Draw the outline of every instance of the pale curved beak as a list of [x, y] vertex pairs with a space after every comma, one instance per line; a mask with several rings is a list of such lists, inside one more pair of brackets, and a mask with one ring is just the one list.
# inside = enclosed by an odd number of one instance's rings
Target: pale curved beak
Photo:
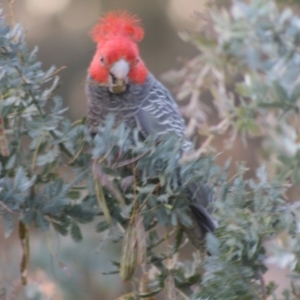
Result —
[[109, 83], [109, 87], [110, 91], [117, 94], [125, 92], [127, 88], [128, 80], [128, 74], [130, 70], [130, 66], [128, 62], [125, 59], [121, 59], [114, 63], [110, 69]]

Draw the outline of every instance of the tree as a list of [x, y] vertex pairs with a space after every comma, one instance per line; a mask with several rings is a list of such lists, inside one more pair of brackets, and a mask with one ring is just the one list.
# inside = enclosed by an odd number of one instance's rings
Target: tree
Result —
[[[112, 126], [112, 116], [108, 116], [106, 124], [92, 141], [84, 119], [73, 123], [65, 117], [61, 99], [54, 94], [59, 81], [56, 68], [44, 72], [36, 58], [36, 51], [28, 51], [21, 26], [6, 27], [2, 18], [0, 28], [1, 144], [0, 212], [5, 225], [5, 236], [11, 235], [17, 219], [22, 248], [21, 275], [23, 284], [27, 284], [27, 274], [29, 258], [30, 232], [34, 226], [45, 231], [52, 227], [63, 236], [70, 234], [76, 243], [82, 239], [80, 225], [98, 220], [97, 232], [118, 228], [118, 233], [113, 239], [122, 243], [122, 252], [118, 261], [113, 262], [111, 272], [119, 272], [122, 279], [133, 282], [133, 291], [119, 299], [150, 298], [163, 290], [167, 299], [265, 299], [271, 294], [275, 300], [276, 283], [265, 283], [263, 275], [266, 270], [266, 260], [291, 268], [292, 286], [280, 299], [298, 299], [300, 294], [298, 282], [300, 270], [298, 262], [299, 246], [298, 228], [299, 204], [289, 203], [285, 194], [289, 186], [299, 182], [299, 145], [297, 141], [299, 98], [299, 18], [288, 8], [279, 10], [274, 1], [253, 0], [249, 2], [240, 0], [233, 3], [229, 10], [210, 7], [210, 16], [213, 26], [203, 26], [201, 32], [182, 34], [183, 38], [193, 43], [199, 50], [199, 55], [185, 65], [181, 70], [169, 72], [165, 77], [179, 85], [178, 99], [185, 99], [189, 104], [184, 110], [189, 118], [190, 132], [197, 130], [205, 140], [193, 154], [178, 161], [181, 141], [171, 136], [157, 143], [154, 135], [143, 143], [139, 141], [137, 132], [133, 141], [127, 139], [128, 132], [122, 123], [117, 129]], [[187, 212], [188, 203], [184, 200], [184, 187], [192, 179], [204, 184], [208, 182], [215, 190], [215, 214], [220, 226], [214, 235], [207, 235], [208, 256], [195, 251], [192, 261], [181, 261], [178, 255], [184, 246], [185, 235], [178, 224], [190, 225], [191, 221]], [[218, 153], [210, 146], [216, 138], [222, 137], [229, 148], [239, 137], [246, 145], [253, 136], [260, 136], [260, 165], [254, 178], [247, 179], [245, 163], [237, 162], [234, 176], [228, 177], [229, 161], [222, 167], [215, 163]], [[123, 192], [122, 187], [128, 172], [134, 175], [134, 184]], [[212, 124], [207, 120], [212, 108], [218, 113], [218, 125]], [[204, 92], [212, 96], [210, 107], [201, 99]], [[271, 240], [274, 246], [266, 252], [265, 240]], [[140, 286], [135, 279], [136, 272], [140, 272]], [[182, 185], [178, 185], [179, 173]]]

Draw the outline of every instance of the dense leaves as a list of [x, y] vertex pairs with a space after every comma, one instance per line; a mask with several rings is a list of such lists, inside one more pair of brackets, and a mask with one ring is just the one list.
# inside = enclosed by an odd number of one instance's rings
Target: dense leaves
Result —
[[[200, 129], [200, 133], [207, 138], [200, 149], [182, 158], [180, 152], [183, 141], [171, 135], [160, 140], [151, 135], [144, 143], [140, 141], [138, 131], [131, 140], [124, 124], [113, 127], [114, 115], [108, 115], [106, 122], [92, 140], [85, 119], [73, 123], [64, 116], [65, 109], [60, 98], [55, 93], [59, 81], [54, 67], [45, 72], [36, 60], [36, 49], [31, 52], [27, 49], [22, 27], [8, 28], [1, 18], [0, 31], [0, 118], [5, 130], [0, 132], [0, 212], [5, 228], [5, 237], [11, 234], [17, 221], [25, 228], [47, 231], [51, 227], [62, 236], [70, 235], [76, 243], [85, 238], [81, 230], [85, 224], [97, 220], [95, 231], [102, 232], [118, 228], [118, 233], [110, 236], [114, 242], [122, 242], [122, 250], [118, 261], [113, 261], [110, 273], [120, 272], [121, 279], [134, 281], [138, 270], [142, 276], [138, 288], [118, 299], [149, 298], [163, 290], [167, 300], [182, 297], [186, 299], [264, 299], [275, 292], [275, 284], [264, 282], [263, 276], [266, 270], [266, 261], [289, 267], [293, 274], [292, 288], [282, 299], [299, 299], [299, 288], [297, 284], [299, 277], [299, 205], [286, 202], [286, 192], [291, 182], [297, 182], [300, 177], [297, 132], [299, 101], [299, 18], [288, 9], [280, 11], [273, 1], [235, 1], [229, 11], [212, 7], [210, 17], [214, 25], [213, 31], [188, 34], [183, 35], [200, 50], [200, 54], [181, 70], [169, 73], [167, 78], [181, 83], [178, 98], [190, 100], [185, 114], [190, 117], [189, 130]], [[180, 256], [186, 236], [182, 228], [191, 226], [185, 187], [191, 180], [211, 187], [214, 191], [214, 208], [219, 227], [215, 233], [207, 236], [207, 249], [201, 249], [201, 255], [196, 249], [190, 259], [182, 261]], [[229, 148], [239, 136], [245, 141], [255, 135], [261, 136], [262, 165], [251, 180], [245, 177], [245, 164], [238, 163], [234, 177], [228, 177], [227, 173], [230, 163], [220, 166], [215, 163], [218, 154], [210, 150], [211, 141], [223, 134]], [[218, 114], [219, 125], [211, 124], [209, 116], [212, 106]], [[200, 97], [204, 91], [212, 96], [213, 102], [209, 108]], [[25, 233], [22, 239], [25, 250], [28, 237]], [[266, 249], [266, 240], [274, 244], [271, 249]]]

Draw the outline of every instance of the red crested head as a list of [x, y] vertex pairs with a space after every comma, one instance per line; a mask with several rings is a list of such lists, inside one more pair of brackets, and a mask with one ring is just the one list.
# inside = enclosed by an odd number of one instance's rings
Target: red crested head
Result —
[[125, 11], [114, 12], [107, 13], [92, 30], [91, 33], [92, 38], [97, 44], [97, 49], [89, 68], [89, 74], [95, 81], [103, 84], [107, 84], [110, 89], [113, 89], [113, 87], [122, 83], [127, 85], [129, 82], [140, 84], [144, 83], [148, 72], [146, 67], [139, 56], [139, 49], [137, 43], [143, 39], [144, 31], [140, 24], [139, 20], [136, 16], [132, 15]]
[[122, 36], [127, 37], [131, 39], [135, 42], [138, 42], [142, 40], [144, 35], [144, 31], [140, 24], [140, 20], [136, 16], [132, 15], [125, 11], [120, 11], [116, 12], [111, 12], [107, 13], [104, 17], [100, 19], [99, 23], [92, 29], [91, 34], [92, 37], [95, 42], [98, 43], [108, 38], [115, 36]]

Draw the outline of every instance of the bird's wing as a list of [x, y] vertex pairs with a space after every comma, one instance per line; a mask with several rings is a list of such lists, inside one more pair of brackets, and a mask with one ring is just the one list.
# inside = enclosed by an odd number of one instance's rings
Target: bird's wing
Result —
[[[183, 137], [185, 134], [185, 124], [183, 119], [179, 113], [178, 107], [173, 98], [168, 91], [162, 84], [157, 81], [153, 86], [147, 96], [143, 101], [135, 117], [139, 129], [143, 137], [143, 138], [147, 138], [150, 134], [156, 134], [160, 136], [170, 133], [174, 133], [180, 137]], [[183, 150], [187, 150], [192, 148], [192, 143], [187, 139], [186, 139], [183, 146]]]
[[[184, 136], [185, 132], [185, 126], [183, 118], [180, 116], [177, 105], [168, 91], [163, 85], [158, 82], [152, 86], [153, 87], [149, 93], [135, 116], [137, 124], [143, 138], [147, 138], [151, 134], [164, 135], [171, 132], [175, 133], [180, 137]], [[187, 185], [187, 194], [192, 203], [191, 206], [191, 210], [195, 216], [198, 224], [199, 224], [204, 232], [213, 232], [216, 227], [216, 223], [215, 222], [206, 209], [212, 196], [212, 190], [208, 187], [192, 182]], [[193, 147], [191, 143], [187, 138], [183, 146], [183, 151], [189, 150]]]

